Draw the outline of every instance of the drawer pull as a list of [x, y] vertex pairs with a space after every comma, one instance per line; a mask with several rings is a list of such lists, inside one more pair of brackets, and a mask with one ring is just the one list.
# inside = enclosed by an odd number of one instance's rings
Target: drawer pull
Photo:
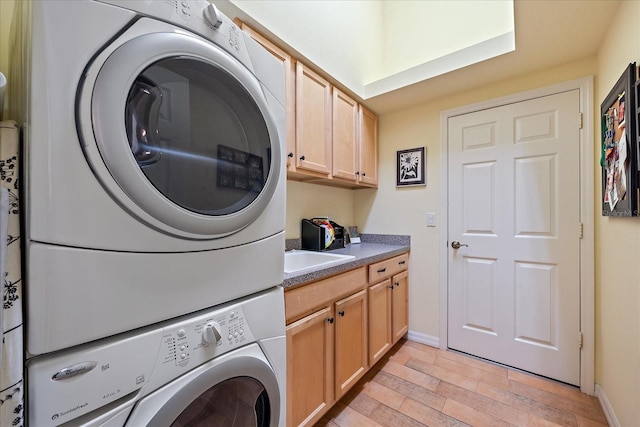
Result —
[[335, 323], [334, 322], [334, 318], [332, 317], [328, 318], [327, 321], [331, 324]]
[[339, 311], [339, 312], [338, 314], [342, 317], [344, 317], [345, 313], [344, 311]]
[[379, 269], [378, 268], [377, 273], [382, 273], [386, 271], [386, 268], [381, 268], [383, 269]]
[[399, 265], [403, 265], [407, 262], [404, 260], [403, 260], [399, 262]]

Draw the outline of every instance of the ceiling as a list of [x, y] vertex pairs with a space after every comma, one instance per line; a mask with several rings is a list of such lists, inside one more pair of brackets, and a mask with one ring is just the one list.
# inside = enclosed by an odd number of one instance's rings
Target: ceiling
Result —
[[515, 0], [514, 5], [516, 47], [515, 51], [380, 95], [364, 100], [368, 107], [380, 114], [386, 113], [492, 83], [579, 60], [596, 54], [609, 25], [615, 25], [611, 21], [621, 0]]

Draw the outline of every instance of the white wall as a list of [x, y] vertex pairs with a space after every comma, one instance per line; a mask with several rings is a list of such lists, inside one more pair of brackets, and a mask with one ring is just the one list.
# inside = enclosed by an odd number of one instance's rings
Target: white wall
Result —
[[328, 216], [337, 223], [344, 226], [356, 225], [355, 220], [353, 191], [345, 189], [291, 181], [287, 181], [287, 207], [285, 237], [289, 239], [300, 238], [301, 219], [323, 216]]
[[417, 1], [409, 0], [382, 1], [383, 8], [383, 24], [382, 31], [384, 38], [381, 55], [382, 61], [376, 79], [380, 79], [463, 49], [514, 30], [514, 15], [513, 2], [504, 0], [461, 0], [457, 1], [443, 0]]
[[[595, 214], [596, 262], [596, 381], [604, 391], [621, 426], [638, 426], [640, 422], [640, 225], [640, 218], [624, 218], [602, 217], [600, 213], [600, 194], [601, 190], [600, 175], [596, 175], [595, 183], [596, 210]], [[598, 70], [595, 112], [596, 117], [600, 116], [599, 105], [631, 61], [640, 64], [640, 1], [622, 1], [615, 18], [598, 52]], [[598, 143], [594, 155], [595, 170], [600, 173], [599, 161], [600, 155]], [[597, 123], [594, 135], [599, 135], [600, 127]]]
[[258, 31], [264, 28], [263, 32], [270, 33], [287, 44], [297, 52], [296, 56], [316, 65], [328, 73], [339, 82], [356, 93], [361, 93], [364, 82], [372, 79], [380, 61], [378, 50], [382, 43], [382, 1], [342, 1], [336, 0], [314, 1], [297, 0], [277, 1], [231, 0], [214, 0], [213, 2], [226, 14], [232, 18], [237, 16], [251, 24], [256, 21]]
[[[439, 336], [439, 245], [445, 243], [439, 241], [439, 223], [446, 210], [439, 205], [440, 189], [440, 127], [440, 112], [445, 110], [582, 77], [595, 73], [595, 57], [527, 75], [445, 98], [392, 113], [381, 117], [379, 123], [379, 190], [361, 190], [354, 192], [356, 223], [364, 233], [407, 234], [411, 235], [409, 322], [410, 330], [433, 337]], [[395, 188], [396, 151], [425, 145], [427, 149], [426, 180], [426, 187]], [[426, 228], [426, 212], [436, 212], [438, 227]]]
[[[509, 0], [462, 0], [453, 2], [449, 0], [411, 1], [350, 1], [328, 0], [319, 1], [297, 0], [280, 1], [232, 0], [210, 0], [231, 18], [238, 17], [281, 45], [287, 45], [295, 56], [315, 65], [335, 80], [362, 99], [379, 95], [461, 67], [512, 51], [515, 43], [513, 1]], [[499, 41], [494, 41], [497, 36], [503, 36]], [[464, 50], [462, 55], [454, 54]]]

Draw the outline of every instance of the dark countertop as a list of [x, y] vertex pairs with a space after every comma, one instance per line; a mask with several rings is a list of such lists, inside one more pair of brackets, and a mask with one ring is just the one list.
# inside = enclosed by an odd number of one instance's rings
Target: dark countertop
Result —
[[324, 268], [309, 269], [294, 273], [286, 274], [285, 272], [283, 286], [285, 289], [306, 283], [318, 280], [341, 273], [372, 263], [393, 257], [410, 251], [410, 243], [391, 244], [381, 243], [364, 242], [359, 244], [350, 244], [346, 248], [333, 250], [330, 253], [355, 256], [355, 259], [345, 263]]

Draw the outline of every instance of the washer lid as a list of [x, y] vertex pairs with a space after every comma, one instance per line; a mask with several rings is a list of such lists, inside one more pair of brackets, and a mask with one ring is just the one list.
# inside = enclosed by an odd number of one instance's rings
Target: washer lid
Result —
[[[162, 32], [141, 35], [125, 42], [112, 52], [104, 61], [92, 64], [90, 69], [98, 70], [93, 87], [88, 82], [82, 89], [81, 97], [90, 97], [90, 109], [92, 132], [85, 130], [85, 153], [95, 174], [112, 196], [134, 216], [151, 226], [169, 234], [187, 238], [206, 239], [228, 235], [245, 227], [255, 220], [268, 204], [275, 190], [280, 172], [281, 142], [260, 83], [244, 66], [217, 46], [194, 36], [181, 33]], [[80, 126], [88, 126], [85, 120], [80, 120]]]

